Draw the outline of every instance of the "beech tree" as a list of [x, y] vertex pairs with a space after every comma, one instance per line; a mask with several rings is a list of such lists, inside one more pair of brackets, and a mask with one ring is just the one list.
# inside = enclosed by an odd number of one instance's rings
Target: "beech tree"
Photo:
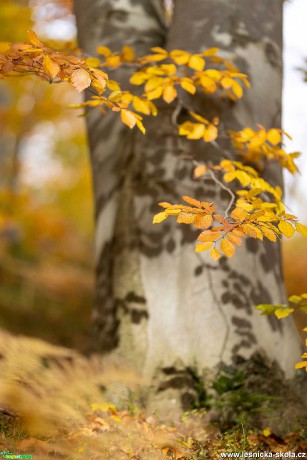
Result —
[[[281, 264], [280, 236], [290, 237], [297, 231], [306, 236], [307, 230], [285, 207], [282, 200], [282, 166], [295, 174], [297, 153], [288, 154], [283, 150], [281, 125], [282, 57], [282, 2], [278, 0], [259, 0], [257, 4], [244, 0], [230, 3], [222, 0], [177, 0], [170, 25], [161, 0], [94, 0], [90, 2], [75, 0], [79, 45], [88, 58], [68, 56], [45, 47], [31, 31], [28, 45], [14, 45], [2, 60], [2, 73], [30, 70], [50, 81], [70, 80], [79, 92], [88, 88], [86, 106], [96, 213], [97, 292], [94, 310], [91, 346], [92, 350], [120, 357], [155, 383], [150, 399], [156, 406], [162, 400], [164, 410], [169, 411], [180, 402], [183, 408], [189, 408], [195, 395], [193, 381], [196, 373], [210, 379], [226, 366], [232, 371], [249, 363], [249, 372], [253, 373], [253, 363], [261, 361], [269, 368], [272, 362], [291, 379], [301, 352], [301, 344], [291, 317], [279, 322], [291, 312], [286, 303]], [[255, 306], [259, 304], [265, 313], [271, 304], [275, 316], [260, 315]]]

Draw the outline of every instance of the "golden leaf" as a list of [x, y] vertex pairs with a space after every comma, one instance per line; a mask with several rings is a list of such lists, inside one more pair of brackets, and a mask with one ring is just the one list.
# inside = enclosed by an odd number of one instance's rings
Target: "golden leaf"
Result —
[[225, 238], [223, 238], [220, 245], [221, 249], [228, 258], [232, 258], [235, 253], [235, 248], [234, 244], [227, 239]]
[[196, 88], [194, 84], [193, 85], [193, 81], [187, 78], [183, 78], [180, 80], [180, 84], [182, 88], [186, 91], [191, 94], [195, 94], [196, 90]]
[[194, 178], [198, 178], [201, 177], [206, 174], [207, 169], [205, 165], [198, 165], [194, 170], [193, 172]]
[[248, 212], [246, 210], [239, 207], [237, 207], [231, 212], [230, 216], [234, 219], [238, 221], [239, 220], [244, 220], [248, 216]]
[[279, 319], [285, 318], [289, 316], [295, 310], [292, 308], [279, 308], [275, 310], [275, 316]]
[[170, 56], [173, 61], [177, 64], [180, 65], [187, 64], [190, 58], [190, 54], [188, 52], [181, 50], [173, 50], [170, 52]]
[[307, 237], [307, 227], [304, 225], [297, 222], [295, 225], [296, 225], [296, 228], [297, 232], [301, 233], [304, 237]]
[[81, 92], [91, 85], [91, 77], [89, 73], [84, 69], [77, 69], [72, 73], [71, 78], [71, 82], [78, 92]]
[[213, 124], [209, 124], [209, 126], [205, 129], [203, 137], [206, 142], [211, 142], [215, 140], [217, 138], [218, 134], [218, 129]]
[[47, 75], [51, 77], [52, 79], [56, 77], [60, 71], [60, 66], [47, 55], [44, 56], [43, 64], [43, 68]]
[[295, 232], [295, 230], [294, 228], [289, 222], [281, 220], [278, 225], [279, 230], [283, 233], [282, 234], [288, 238], [292, 237]]
[[153, 219], [153, 223], [155, 224], [160, 223], [166, 219], [167, 219], [168, 215], [163, 211], [164, 212], [161, 212], [155, 215]]
[[192, 55], [190, 59], [188, 64], [190, 68], [195, 69], [193, 70], [201, 71], [204, 69], [205, 65], [205, 60], [201, 57], [198, 55]]
[[136, 111], [143, 113], [147, 115], [150, 115], [149, 101], [144, 100], [136, 96], [134, 96], [133, 99], [133, 106]]
[[277, 238], [277, 237], [273, 230], [272, 230], [265, 226], [261, 225], [261, 229], [263, 233], [266, 238], [273, 242], [276, 242]]
[[215, 81], [211, 78], [205, 75], [201, 77], [200, 82], [204, 89], [209, 93], [213, 93], [216, 91], [217, 87]]
[[209, 249], [213, 246], [213, 242], [209, 242], [205, 243], [201, 243], [197, 244], [195, 248], [195, 252], [199, 253], [205, 251]]
[[168, 85], [163, 91], [163, 100], [167, 103], [171, 103], [177, 96], [177, 91], [174, 87], [173, 85]]
[[35, 32], [31, 30], [29, 30], [27, 31], [28, 39], [29, 43], [34, 46], [36, 47], [40, 47], [44, 45], [43, 44], [38, 38]]
[[135, 51], [129, 46], [125, 45], [124, 47], [123, 45], [122, 51], [123, 59], [127, 62], [132, 62], [135, 56]]
[[216, 261], [222, 256], [219, 250], [215, 248], [213, 249], [212, 249], [210, 253], [210, 257], [215, 261]]
[[186, 212], [180, 212], [180, 213], [177, 218], [177, 222], [179, 223], [190, 224], [194, 222], [195, 216], [194, 214], [184, 213]]
[[136, 125], [137, 119], [134, 113], [128, 110], [124, 109], [122, 109], [121, 112], [121, 118], [122, 122], [128, 126], [131, 129]]
[[107, 83], [107, 87], [112, 91], [121, 91], [121, 89], [119, 85], [116, 81], [112, 80], [108, 80]]
[[102, 46], [98, 46], [96, 49], [97, 53], [106, 57], [108, 57], [112, 54], [111, 51], [108, 47]]
[[275, 146], [282, 142], [282, 138], [280, 130], [276, 129], [270, 129], [267, 134], [267, 139], [271, 144]]
[[90, 57], [85, 60], [85, 64], [89, 67], [97, 68], [98, 67], [101, 65], [101, 62], [99, 58], [95, 57]]
[[307, 370], [307, 361], [302, 361], [304, 362], [300, 362], [295, 365], [296, 370], [297, 369], [306, 368], [306, 372]]

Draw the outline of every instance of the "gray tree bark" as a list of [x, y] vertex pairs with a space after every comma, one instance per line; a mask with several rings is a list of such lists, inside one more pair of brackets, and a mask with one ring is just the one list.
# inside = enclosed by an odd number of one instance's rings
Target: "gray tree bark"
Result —
[[[280, 126], [282, 78], [282, 2], [278, 0], [176, 0], [172, 26], [167, 30], [160, 0], [75, 0], [75, 6], [80, 47], [90, 54], [95, 53], [96, 46], [104, 44], [117, 51], [124, 44], [132, 45], [140, 55], [148, 52], [153, 45], [199, 53], [209, 47], [220, 47], [222, 57], [234, 58], [241, 71], [249, 75], [252, 87], [240, 102], [231, 102], [199, 94], [193, 98], [182, 95], [183, 106], [178, 119], [184, 119], [188, 107], [207, 117], [220, 116], [222, 132], [218, 147], [194, 141], [179, 142], [172, 121], [172, 115], [176, 107], [160, 104], [158, 117], [146, 120], [147, 136], [123, 126], [116, 113], [103, 117], [97, 112], [91, 112], [87, 118], [94, 186], [96, 213], [97, 296], [93, 316], [92, 343], [95, 350], [120, 355], [137, 369], [158, 382], [157, 398], [168, 399], [170, 405], [177, 404], [177, 389], [187, 385], [185, 370], [195, 367], [201, 373], [214, 373], [224, 364], [235, 367], [240, 361], [249, 360], [256, 352], [270, 361], [276, 361], [289, 378], [293, 376], [295, 363], [300, 357], [301, 345], [292, 320], [279, 321], [275, 318], [262, 316], [253, 308], [259, 303], [279, 303], [285, 301], [280, 251], [280, 247], [276, 244], [249, 239], [230, 261], [223, 258], [215, 264], [207, 256], [194, 254], [195, 232], [187, 226], [177, 224], [169, 219], [158, 227], [151, 224], [159, 201], [179, 202], [184, 194], [198, 198], [212, 200], [222, 208], [226, 208], [228, 196], [210, 180], [202, 182], [192, 180], [192, 165], [182, 158], [182, 150], [198, 159], [220, 161], [229, 147], [222, 138], [227, 129], [255, 128], [259, 122], [267, 128]], [[282, 185], [281, 170], [276, 164], [266, 170], [267, 180]], [[128, 88], [128, 70], [122, 69], [114, 72], [111, 78], [120, 81], [123, 88]], [[188, 389], [182, 397], [183, 403], [191, 396]]]

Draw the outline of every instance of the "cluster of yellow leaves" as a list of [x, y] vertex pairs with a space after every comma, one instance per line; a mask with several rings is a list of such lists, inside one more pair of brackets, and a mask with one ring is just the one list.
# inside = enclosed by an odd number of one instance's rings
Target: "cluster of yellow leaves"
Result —
[[[223, 177], [224, 182], [230, 183], [236, 180], [244, 187], [250, 187], [250, 192], [241, 190], [237, 191], [237, 194], [244, 197], [249, 197], [257, 195], [260, 193], [267, 193], [273, 196], [280, 209], [283, 210], [285, 206], [281, 203], [282, 191], [279, 186], [273, 187], [259, 175], [255, 169], [240, 162], [227, 160], [222, 160], [219, 165], [214, 168], [216, 170], [220, 170], [224, 172]], [[251, 210], [251, 206], [247, 206], [247, 210]]]
[[190, 111], [191, 116], [198, 121], [198, 123], [187, 121], [179, 125], [179, 135], [184, 136], [190, 140], [197, 140], [202, 139], [207, 142], [211, 142], [215, 140], [218, 136], [218, 132], [217, 125], [219, 121], [216, 117], [211, 124], [207, 119], [206, 119]]
[[236, 246], [241, 246], [243, 238], [250, 237], [261, 240], [266, 238], [274, 243], [283, 235], [289, 238], [297, 231], [307, 236], [307, 227], [297, 222], [296, 217], [279, 210], [276, 203], [268, 203], [257, 197], [239, 199], [236, 203], [234, 208], [229, 216], [224, 217], [215, 213], [216, 207], [211, 203], [197, 200], [187, 196], [182, 197], [189, 205], [175, 204], [175, 205], [165, 202], [158, 204], [165, 209], [154, 216], [153, 223], [159, 223], [171, 216], [177, 216], [177, 222], [185, 224], [193, 224], [195, 228], [203, 230], [197, 238], [198, 243], [196, 247], [196, 252], [202, 252], [210, 249], [210, 255], [213, 260], [218, 260], [223, 254], [230, 258], [235, 254]]
[[[256, 307], [258, 310], [262, 311], [262, 315], [275, 315], [279, 319], [285, 318], [296, 311], [301, 311], [307, 314], [307, 294], [306, 293], [299, 295], [293, 295], [289, 297], [288, 301], [288, 305], [283, 304], [279, 305], [265, 304], [261, 304]], [[305, 360], [296, 364], [295, 368], [298, 369], [305, 368], [307, 373], [307, 351], [301, 357]], [[305, 236], [307, 236], [307, 229], [305, 226]], [[307, 332], [307, 328], [303, 328], [304, 332]], [[307, 338], [305, 344], [307, 347]]]
[[121, 52], [112, 52], [108, 47], [104, 46], [97, 46], [97, 54], [104, 56], [104, 61], [100, 61], [97, 57], [93, 59], [97, 59], [98, 65], [105, 66], [113, 68], [117, 68], [124, 63], [133, 63], [135, 56], [135, 51], [129, 46], [126, 45], [122, 47]]
[[[140, 70], [134, 73], [130, 80], [133, 85], [144, 85], [144, 93], [149, 100], [157, 99], [162, 97], [166, 103], [170, 103], [177, 97], [178, 87], [193, 95], [198, 87], [205, 92], [211, 94], [221, 90], [230, 98], [234, 100], [241, 98], [243, 94], [243, 90], [238, 80], [244, 83], [246, 87], [250, 86], [246, 75], [238, 72], [238, 69], [228, 62], [217, 56], [218, 48], [211, 48], [200, 54], [192, 54], [182, 50], [173, 50], [169, 52], [159, 47], [151, 48], [154, 53], [140, 58], [138, 61], [141, 66]], [[207, 63], [206, 59], [215, 64], [223, 65], [225, 68], [221, 70], [206, 68]], [[167, 63], [152, 65], [152, 63], [156, 63], [165, 60], [169, 61]]]
[[285, 151], [282, 147], [282, 134], [292, 139], [287, 133], [280, 129], [271, 129], [267, 131], [261, 125], [260, 128], [257, 132], [250, 128], [246, 128], [238, 132], [230, 131], [229, 135], [235, 148], [243, 155], [245, 161], [255, 163], [262, 170], [268, 160], [273, 160], [277, 161], [292, 174], [296, 173], [298, 169], [294, 161], [300, 154], [299, 152], [295, 152], [288, 154]]

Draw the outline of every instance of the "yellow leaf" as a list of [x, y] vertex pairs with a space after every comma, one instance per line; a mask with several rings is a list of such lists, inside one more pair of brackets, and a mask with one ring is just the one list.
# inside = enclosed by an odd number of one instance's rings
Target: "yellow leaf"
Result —
[[152, 101], [151, 100], [160, 98], [163, 92], [163, 88], [161, 86], [152, 91], [147, 93], [146, 95], [148, 99], [148, 100]]
[[164, 212], [161, 212], [155, 215], [153, 219], [153, 223], [155, 224], [160, 223], [166, 219], [167, 219], [168, 215], [169, 214], [165, 214], [167, 213], [163, 211]]
[[164, 87], [163, 94], [163, 98], [166, 103], [171, 103], [177, 96], [177, 90], [173, 87], [175, 86], [170, 85], [165, 88]]
[[209, 249], [213, 246], [213, 242], [208, 242], [206, 243], [201, 243], [196, 245], [195, 252], [199, 253], [205, 251]]
[[112, 54], [110, 49], [108, 47], [102, 46], [98, 46], [96, 49], [97, 53], [106, 57], [110, 56]]
[[166, 209], [170, 207], [171, 206], [172, 206], [170, 203], [166, 202], [160, 202], [159, 205], [160, 206]]
[[211, 142], [215, 140], [217, 138], [218, 134], [218, 129], [213, 124], [209, 124], [209, 126], [205, 129], [203, 137], [206, 142]]
[[143, 113], [147, 115], [150, 115], [149, 101], [144, 100], [136, 96], [134, 96], [133, 99], [133, 106], [136, 111]]
[[116, 81], [112, 80], [108, 80], [107, 83], [107, 87], [112, 91], [121, 91], [121, 89], [119, 85]]
[[188, 64], [190, 68], [195, 69], [193, 70], [201, 71], [204, 69], [205, 65], [205, 60], [201, 57], [198, 55], [192, 55], [190, 59]]
[[42, 41], [41, 43], [37, 36], [35, 32], [31, 30], [29, 30], [27, 31], [28, 39], [29, 43], [36, 47], [40, 47], [43, 46]]
[[301, 233], [304, 237], [307, 237], [307, 227], [304, 225], [297, 222], [296, 224], [296, 228], [297, 232]]
[[44, 58], [43, 62], [43, 66], [44, 70], [49, 77], [54, 78], [57, 76], [60, 71], [60, 66], [47, 55], [45, 55]]
[[179, 65], [187, 64], [190, 58], [190, 54], [188, 52], [181, 50], [173, 50], [170, 52], [170, 56], [175, 63]]
[[263, 233], [266, 238], [273, 242], [276, 242], [277, 238], [277, 237], [273, 231], [273, 230], [270, 229], [262, 225], [261, 224], [261, 229]]
[[221, 257], [221, 254], [219, 250], [215, 248], [211, 250], [210, 255], [213, 260], [216, 261]]
[[90, 57], [85, 60], [85, 64], [89, 67], [97, 68], [98, 67], [101, 65], [101, 62], [99, 58], [95, 57]]
[[201, 177], [206, 174], [207, 169], [205, 165], [198, 165], [194, 170], [193, 172], [194, 178], [198, 178]]
[[237, 207], [232, 211], [230, 216], [237, 221], [246, 219], [247, 215], [248, 217], [248, 212], [241, 208]]
[[202, 54], [203, 56], [207, 56], [209, 57], [215, 55], [219, 50], [219, 48], [210, 48], [208, 49], [204, 52]]
[[261, 231], [255, 225], [251, 224], [244, 224], [240, 227], [244, 232], [244, 233], [253, 238], [256, 238], [261, 240], [263, 239], [263, 235]]
[[279, 222], [278, 227], [282, 234], [288, 238], [292, 237], [295, 232], [295, 231], [294, 227], [288, 222], [283, 220]]
[[186, 212], [182, 212], [178, 215], [177, 220], [178, 223], [190, 224], [194, 222], [195, 216], [194, 214], [184, 213]]
[[243, 94], [243, 90], [240, 84], [234, 80], [232, 86], [232, 90], [238, 99], [242, 98]]
[[77, 69], [72, 73], [71, 78], [71, 82], [78, 92], [81, 92], [85, 89], [91, 85], [91, 77], [90, 75], [86, 70], [82, 69]]
[[196, 90], [196, 88], [194, 84], [193, 85], [193, 81], [187, 78], [181, 78], [180, 83], [181, 87], [189, 93], [191, 94], [195, 94]]
[[262, 432], [265, 437], [269, 437], [271, 434], [271, 429], [269, 428], [264, 428]]
[[131, 76], [130, 80], [129, 80], [131, 84], [138, 85], [140, 85], [144, 83], [148, 80], [148, 75], [143, 72], [138, 72]]
[[135, 51], [129, 46], [125, 45], [122, 49], [122, 53], [123, 57], [126, 62], [132, 62], [135, 56]]
[[138, 128], [142, 133], [143, 134], [147, 133], [146, 132], [145, 128], [141, 120], [137, 119], [136, 121], [136, 125]]
[[216, 91], [217, 87], [215, 81], [211, 78], [207, 76], [202, 76], [200, 80], [201, 85], [202, 85], [206, 92], [210, 93], [214, 93]]
[[224, 77], [221, 82], [222, 85], [224, 89], [228, 89], [232, 88], [234, 80], [233, 79], [228, 77]]
[[134, 113], [128, 110], [124, 109], [122, 109], [121, 112], [121, 119], [123, 123], [127, 125], [131, 130], [136, 124], [137, 119]]
[[302, 361], [304, 362], [300, 362], [295, 365], [295, 367], [296, 369], [307, 368], [307, 361]]
[[276, 129], [270, 129], [267, 134], [267, 139], [271, 144], [275, 146], [282, 142], [282, 137], [280, 131], [281, 130]]
[[232, 258], [235, 253], [235, 248], [234, 244], [230, 242], [230, 241], [225, 238], [221, 241], [221, 246], [220, 244], [221, 249], [228, 258]]
[[279, 319], [285, 318], [289, 316], [295, 310], [292, 308], [279, 308], [275, 310], [275, 316]]

